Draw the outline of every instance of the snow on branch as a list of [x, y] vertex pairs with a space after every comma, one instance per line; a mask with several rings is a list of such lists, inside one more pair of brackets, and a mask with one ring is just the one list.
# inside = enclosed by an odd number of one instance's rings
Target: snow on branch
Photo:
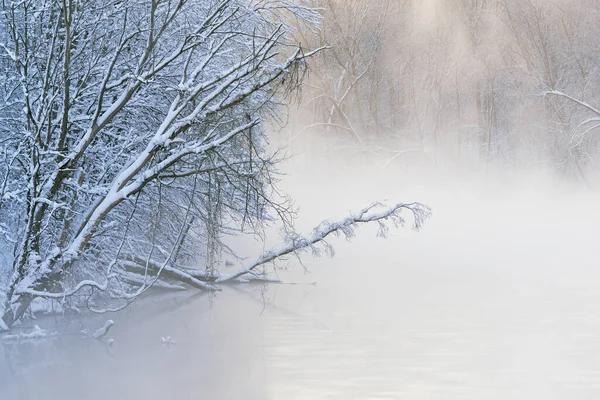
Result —
[[108, 334], [109, 331], [114, 324], [114, 320], [107, 320], [103, 325], [103, 326], [96, 330], [92, 336], [96, 339], [100, 339]]
[[385, 221], [391, 221], [396, 227], [404, 225], [405, 220], [400, 214], [402, 210], [408, 210], [412, 213], [414, 221], [413, 226], [416, 230], [420, 229], [425, 220], [431, 216], [431, 208], [419, 203], [398, 203], [392, 207], [387, 207], [380, 203], [375, 203], [337, 222], [324, 222], [314, 229], [310, 237], [294, 237], [290, 239], [290, 243], [280, 249], [266, 252], [247, 267], [228, 275], [223, 275], [217, 279], [215, 283], [223, 283], [233, 280], [250, 273], [259, 266], [273, 261], [284, 256], [301, 251], [308, 248], [313, 248], [317, 244], [324, 241], [329, 235], [342, 233], [348, 240], [355, 236], [355, 229], [360, 223], [379, 222], [378, 236], [386, 237], [388, 230]]
[[[586, 135], [600, 127], [600, 124], [596, 124], [600, 121], [600, 110], [584, 101], [573, 97], [560, 91], [552, 90], [543, 93], [544, 96], [551, 95], [564, 98], [590, 111], [598, 116], [595, 117], [590, 117], [579, 123], [577, 130], [572, 135], [569, 141], [568, 151], [573, 152], [577, 147], [581, 145], [583, 140]], [[596, 123], [594, 125], [589, 126], [590, 123]]]
[[551, 90], [543, 93], [544, 97], [545, 96], [551, 95], [565, 98], [581, 106], [598, 115], [600, 115], [600, 110], [599, 110], [593, 106], [586, 102], [573, 97], [560, 91], [555, 90]]
[[121, 261], [122, 265], [131, 269], [148, 268], [156, 272], [157, 276], [161, 276], [167, 278], [182, 282], [198, 289], [207, 290], [219, 290], [211, 284], [202, 281], [193, 276], [189, 273], [171, 266], [167, 264], [160, 266], [150, 263], [140, 259], [135, 259], [131, 261], [125, 260]]
[[30, 288], [25, 285], [19, 285], [15, 291], [16, 294], [24, 294], [39, 297], [51, 299], [61, 299], [75, 295], [79, 291], [84, 288], [89, 287], [97, 289], [101, 291], [105, 291], [107, 287], [107, 284], [100, 284], [97, 282], [90, 280], [83, 280], [77, 284], [74, 288], [61, 292], [56, 292], [41, 291], [35, 290]]

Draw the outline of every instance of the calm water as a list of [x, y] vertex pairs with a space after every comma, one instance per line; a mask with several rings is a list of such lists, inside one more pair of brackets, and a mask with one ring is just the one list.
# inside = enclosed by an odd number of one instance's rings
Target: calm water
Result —
[[[307, 260], [311, 275], [290, 271], [283, 276], [301, 282], [317, 281], [318, 285], [241, 286], [227, 289], [215, 297], [200, 296], [157, 297], [142, 301], [115, 318], [116, 324], [109, 336], [116, 341], [111, 347], [75, 334], [84, 326], [98, 327], [104, 319], [89, 322], [41, 320], [46, 328], [76, 333], [42, 341], [0, 347], [0, 399], [9, 399], [405, 399], [600, 399], [600, 267], [598, 251], [599, 219], [594, 204], [562, 199], [543, 202], [517, 203], [507, 209], [500, 200], [483, 204], [458, 201], [437, 209], [436, 218], [419, 234], [401, 231], [387, 241], [371, 239], [372, 231], [364, 230], [355, 242], [334, 241], [339, 253], [333, 260]], [[176, 343], [170, 346], [159, 342], [162, 336], [171, 336]]]

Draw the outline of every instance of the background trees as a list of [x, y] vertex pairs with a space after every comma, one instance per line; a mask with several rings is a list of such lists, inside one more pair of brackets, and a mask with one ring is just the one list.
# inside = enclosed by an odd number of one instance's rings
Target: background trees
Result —
[[506, 0], [464, 1], [337, 2], [324, 0], [319, 4], [326, 9], [322, 33], [313, 43], [332, 45], [334, 51], [318, 54], [306, 86], [305, 107], [299, 130], [306, 126], [364, 149], [377, 151], [397, 160], [409, 155], [429, 161], [474, 166], [497, 162], [515, 166], [544, 164], [571, 176], [582, 176], [584, 170], [597, 156], [598, 141], [593, 133], [579, 126], [583, 111], [572, 105], [542, 94], [549, 90], [560, 90], [584, 100], [597, 95], [600, 89], [595, 78], [600, 53], [592, 37], [599, 35], [596, 19], [599, 11], [596, 3], [585, 0], [521, 1]]

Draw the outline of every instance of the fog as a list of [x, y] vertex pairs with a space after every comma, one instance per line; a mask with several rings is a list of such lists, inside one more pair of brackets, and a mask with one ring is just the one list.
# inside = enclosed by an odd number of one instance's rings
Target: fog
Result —
[[[0, 400], [325, 399], [600, 399], [600, 293], [598, 136], [598, 3], [587, 0], [438, 0], [410, 1], [316, 0], [317, 10], [298, 0], [223, 1], [193, 0], [180, 3], [164, 0], [146, 10], [146, 2], [83, 2], [71, 7], [57, 1], [29, 9], [29, 2], [2, 4], [0, 14], [13, 16], [0, 24], [0, 157]], [[378, 238], [378, 222], [393, 223], [394, 212], [359, 227], [353, 240], [331, 234], [327, 239], [336, 255], [303, 253], [304, 236], [323, 221], [339, 221], [377, 200], [385, 204], [420, 202], [432, 208], [432, 215], [417, 232], [407, 211], [405, 224]], [[273, 264], [259, 257], [283, 245], [293, 247]]]
[[599, 115], [596, 100], [600, 91], [596, 83], [598, 50], [593, 37], [597, 37], [598, 3], [585, 0], [536, 0], [527, 2], [508, 0], [343, 1], [319, 0], [324, 9], [324, 21], [317, 35], [299, 33], [298, 41], [314, 46], [327, 45], [332, 48], [316, 56], [302, 91], [301, 113], [294, 113], [296, 125], [328, 138], [337, 137], [344, 145], [366, 148], [389, 158], [407, 152], [436, 163], [439, 157], [476, 170], [488, 163], [501, 163], [504, 168], [537, 168], [543, 164], [566, 175], [580, 179], [595, 168], [598, 151], [597, 128], [592, 122]]
[[[600, 395], [600, 377], [595, 368], [600, 353], [597, 337], [600, 333], [600, 295], [597, 288], [600, 277], [596, 247], [598, 193], [536, 173], [524, 173], [510, 180], [499, 175], [455, 176], [423, 169], [392, 169], [372, 162], [310, 157], [290, 159], [281, 186], [295, 197], [302, 211], [298, 229], [308, 229], [324, 218], [335, 219], [373, 199], [419, 200], [433, 207], [434, 216], [419, 233], [406, 229], [393, 230], [387, 240], [375, 237], [376, 229], [365, 225], [354, 240], [331, 239], [337, 253], [333, 259], [302, 256], [306, 271], [292, 258], [278, 276], [295, 284], [248, 284], [229, 287], [216, 294], [147, 296], [114, 317], [116, 323], [109, 335], [113, 345], [79, 335], [81, 328], [96, 329], [107, 317], [45, 317], [36, 322], [62, 335], [42, 340], [3, 344], [0, 365], [0, 385], [5, 399], [168, 399], [238, 399], [338, 399], [357, 398], [390, 399], [592, 399]], [[160, 343], [168, 335], [175, 344]]]

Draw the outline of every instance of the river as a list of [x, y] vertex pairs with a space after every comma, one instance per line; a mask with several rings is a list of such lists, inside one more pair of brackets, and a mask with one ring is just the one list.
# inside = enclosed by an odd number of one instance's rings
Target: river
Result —
[[[49, 339], [0, 346], [0, 398], [10, 400], [125, 399], [411, 399], [524, 399], [600, 399], [600, 279], [598, 246], [600, 214], [596, 211], [597, 198], [570, 193], [558, 195], [521, 188], [509, 194], [501, 189], [485, 196], [467, 191], [422, 193], [435, 210], [434, 217], [419, 234], [406, 229], [393, 232], [389, 240], [373, 239], [374, 229], [363, 229], [354, 241], [332, 240], [338, 252], [334, 259], [304, 257], [307, 273], [292, 259], [281, 275], [299, 285], [241, 285], [224, 289], [215, 295], [189, 293], [145, 298], [120, 314], [109, 316], [116, 321], [108, 336], [115, 340], [112, 345], [79, 335], [80, 329], [99, 327], [108, 316], [69, 320], [46, 318], [37, 322], [45, 328], [63, 333]], [[336, 210], [342, 215], [347, 209], [318, 209], [318, 197], [307, 206], [318, 218]], [[161, 337], [169, 336], [175, 344], [161, 343]]]

